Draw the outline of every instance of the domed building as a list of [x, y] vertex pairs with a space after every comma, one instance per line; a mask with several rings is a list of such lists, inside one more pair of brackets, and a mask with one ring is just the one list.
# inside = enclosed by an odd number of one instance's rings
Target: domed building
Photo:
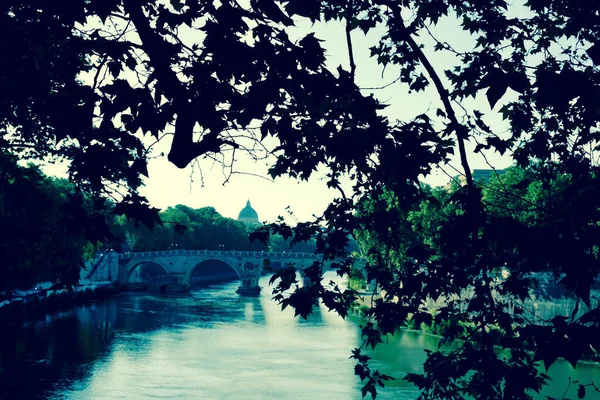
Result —
[[241, 210], [238, 216], [238, 221], [242, 222], [247, 226], [251, 226], [260, 225], [257, 212], [252, 208], [249, 200], [248, 200], [245, 207]]

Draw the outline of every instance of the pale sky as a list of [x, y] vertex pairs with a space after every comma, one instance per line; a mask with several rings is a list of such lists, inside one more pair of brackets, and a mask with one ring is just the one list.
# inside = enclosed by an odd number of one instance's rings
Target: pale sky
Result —
[[[290, 207], [299, 221], [310, 219], [312, 215], [321, 213], [338, 192], [327, 188], [323, 179], [324, 172], [311, 178], [309, 182], [301, 182], [288, 178], [278, 178], [273, 182], [252, 175], [233, 175], [227, 184], [223, 185], [225, 179], [222, 168], [208, 160], [201, 161], [204, 187], [201, 182], [198, 168], [195, 169], [193, 181], [190, 182], [191, 167], [181, 170], [172, 165], [164, 157], [151, 160], [149, 164], [150, 179], [146, 179], [146, 186], [142, 191], [154, 206], [164, 208], [179, 203], [194, 207], [212, 206], [224, 216], [235, 218], [249, 198], [261, 221], [272, 221], [279, 215], [287, 216], [286, 207]], [[408, 88], [405, 84], [397, 83], [384, 90], [365, 90], [366, 94], [373, 93], [390, 107], [383, 111], [392, 119], [409, 118], [441, 105], [431, 89], [421, 94], [407, 95]], [[366, 38], [360, 30], [355, 30], [353, 34], [354, 50], [357, 67], [357, 84], [361, 87], [379, 87], [392, 81], [397, 77], [396, 68], [388, 67], [382, 79], [382, 68], [369, 58], [369, 48], [380, 38], [381, 30], [372, 30]], [[325, 40], [322, 45], [327, 51], [327, 66], [334, 71], [340, 64], [349, 70], [344, 28], [342, 24], [330, 24], [316, 24], [316, 37]], [[255, 162], [247, 157], [238, 159], [236, 170], [267, 176], [267, 161]], [[458, 37], [455, 33], [457, 28], [446, 25], [437, 28], [444, 40], [453, 41], [456, 48], [468, 47], [468, 37]], [[511, 164], [511, 159], [487, 152], [488, 160], [497, 168], [504, 168]], [[433, 185], [444, 185], [450, 180], [445, 173], [438, 171], [423, 180]], [[467, 101], [468, 106], [477, 108], [485, 113], [491, 111], [483, 92], [475, 101]], [[484, 159], [473, 154], [470, 158], [471, 168], [489, 168]], [[448, 65], [452, 58], [437, 53], [429, 55], [434, 63]], [[487, 121], [496, 126], [501, 126], [501, 120], [496, 116]], [[299, 38], [311, 26], [296, 28]], [[461, 170], [456, 156], [451, 164]], [[457, 174], [450, 166], [446, 171], [452, 175]], [[500, 108], [501, 102], [495, 108], [495, 112]], [[506, 101], [508, 94], [501, 100]]]
[[[336, 190], [328, 189], [323, 178], [325, 170], [312, 177], [309, 182], [301, 182], [288, 178], [278, 178], [274, 182], [267, 178], [268, 164], [272, 164], [273, 160], [255, 161], [240, 154], [234, 170], [262, 176], [234, 174], [225, 185], [226, 178], [220, 165], [213, 165], [212, 160], [201, 160], [202, 178], [198, 166], [179, 169], [170, 163], [161, 153], [168, 154], [170, 137], [163, 141], [153, 148], [153, 157], [148, 164], [149, 176], [141, 193], [147, 197], [152, 205], [161, 209], [178, 204], [184, 204], [194, 208], [212, 206], [224, 216], [235, 218], [249, 199], [262, 222], [272, 222], [280, 215], [287, 216], [286, 207], [290, 207], [299, 222], [310, 219], [313, 214], [320, 214], [337, 194]], [[383, 90], [364, 90], [365, 94], [373, 93], [377, 98], [389, 105], [383, 112], [392, 120], [407, 120], [430, 109], [442, 107], [432, 87], [421, 93], [408, 95], [408, 86], [398, 82]], [[381, 29], [372, 29], [367, 37], [358, 29], [353, 31], [354, 53], [357, 66], [356, 81], [360, 88], [379, 87], [395, 80], [399, 70], [389, 65], [382, 77], [382, 68], [371, 58], [369, 48], [378, 42], [381, 33]], [[323, 39], [322, 45], [327, 51], [327, 66], [334, 72], [340, 64], [349, 71], [344, 26], [339, 23], [317, 23], [314, 28], [317, 38]], [[462, 33], [456, 20], [447, 19], [432, 31], [442, 39], [451, 43], [457, 49], [470, 48], [471, 39]], [[476, 99], [462, 102], [469, 109], [476, 108], [486, 114], [486, 122], [498, 130], [506, 129], [496, 111], [511, 97], [508, 93], [496, 106], [492, 114], [483, 90]], [[425, 51], [443, 79], [442, 66], [453, 62], [453, 58], [446, 53], [431, 53], [429, 45]], [[440, 170], [423, 179], [431, 185], [445, 185], [449, 180], [448, 175]], [[487, 152], [488, 160], [497, 168], [504, 168], [511, 164], [511, 159]], [[292, 37], [302, 38], [311, 28], [307, 21], [296, 20], [298, 26], [289, 32]], [[473, 154], [469, 157], [471, 168], [489, 168], [482, 156]], [[460, 170], [459, 158], [455, 156], [450, 165]], [[430, 44], [432, 39], [421, 36], [417, 41]], [[452, 167], [445, 167], [446, 172], [452, 175], [458, 174]], [[48, 173], [57, 173], [61, 168], [46, 168]], [[147, 138], [147, 143], [151, 143], [154, 138]], [[470, 143], [469, 148], [473, 149], [476, 144]], [[189, 179], [193, 171], [193, 179]]]

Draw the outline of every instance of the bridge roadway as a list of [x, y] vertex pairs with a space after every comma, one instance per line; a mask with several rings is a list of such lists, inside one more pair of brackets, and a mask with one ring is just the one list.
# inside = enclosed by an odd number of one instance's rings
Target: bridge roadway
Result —
[[206, 261], [220, 261], [226, 263], [237, 273], [241, 282], [237, 292], [241, 294], [257, 294], [260, 290], [258, 280], [262, 273], [264, 263], [266, 259], [272, 263], [279, 262], [286, 264], [293, 263], [295, 267], [301, 270], [311, 266], [313, 262], [319, 260], [321, 256], [311, 253], [276, 252], [236, 251], [212, 250], [167, 250], [165, 251], [139, 252], [127, 252], [123, 253], [109, 252], [102, 255], [89, 266], [83, 278], [89, 281], [110, 281], [117, 284], [126, 285], [129, 281], [132, 273], [140, 264], [150, 262], [159, 265], [170, 276], [172, 281], [185, 285], [191, 282], [192, 272], [197, 268], [201, 268]]

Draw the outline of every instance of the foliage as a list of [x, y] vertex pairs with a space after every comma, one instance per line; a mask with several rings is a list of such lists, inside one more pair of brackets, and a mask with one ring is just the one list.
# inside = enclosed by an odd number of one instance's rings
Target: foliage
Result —
[[[3, 228], [0, 234], [0, 273], [1, 279], [0, 290], [13, 289], [27, 289], [38, 282], [49, 281], [62, 285], [77, 284], [82, 263], [93, 258], [97, 248], [110, 248], [120, 251], [146, 251], [172, 249], [251, 250], [257, 251], [266, 250], [265, 246], [250, 243], [245, 226], [240, 222], [223, 217], [210, 207], [195, 210], [183, 205], [171, 207], [160, 213], [161, 224], [152, 231], [144, 225], [129, 220], [127, 216], [96, 212], [89, 197], [78, 191], [75, 186], [63, 179], [46, 177], [37, 167], [31, 165], [24, 167], [18, 165], [15, 158], [4, 153], [0, 157], [0, 224]], [[105, 227], [109, 227], [110, 231], [101, 231]]]
[[309, 240], [305, 242], [302, 242], [291, 244], [291, 238], [285, 239], [280, 235], [272, 235], [269, 239], [269, 251], [274, 252], [299, 252], [314, 253], [316, 245], [314, 240]]
[[[541, 360], [547, 368], [560, 356], [574, 364], [583, 356], [600, 348], [598, 311], [590, 302], [590, 286], [598, 274], [598, 167], [596, 158], [600, 113], [600, 6], [594, 1], [531, 0], [514, 5], [502, 0], [290, 0], [281, 4], [271, 0], [253, 0], [243, 6], [237, 2], [102, 0], [53, 2], [9, 0], [0, 5], [0, 22], [7, 30], [0, 45], [5, 55], [0, 64], [4, 97], [0, 104], [2, 144], [11, 154], [62, 157], [70, 161], [70, 177], [94, 196], [111, 195], [116, 198], [115, 214], [124, 213], [150, 227], [157, 221], [157, 211], [148, 207], [136, 192], [146, 171], [146, 153], [139, 135], [173, 136], [168, 159], [183, 168], [197, 157], [215, 157], [255, 148], [247, 144], [272, 136], [277, 143], [271, 175], [309, 179], [318, 166], [328, 171], [327, 185], [341, 193], [320, 217], [292, 228], [279, 222], [262, 228], [252, 236], [266, 242], [272, 233], [291, 240], [291, 245], [312, 239], [324, 262], [335, 261], [341, 275], [350, 273], [354, 255], [346, 249], [351, 237], [359, 236], [369, 281], [374, 278], [386, 294], [370, 310], [363, 331], [364, 344], [353, 352], [357, 374], [365, 383], [362, 394], [374, 396], [387, 378], [370, 368], [363, 348], [375, 345], [410, 318], [415, 324], [446, 321], [446, 340], [460, 339], [457, 349], [429, 352], [423, 373], [406, 377], [422, 390], [421, 398], [525, 399], [544, 384], [546, 378], [535, 366]], [[438, 99], [424, 112], [397, 122], [384, 115], [385, 105], [356, 85], [353, 36], [373, 31], [379, 36], [369, 53], [383, 68], [394, 69], [409, 95], [429, 93]], [[344, 317], [357, 293], [321, 282], [321, 262], [307, 271], [313, 285], [299, 288], [292, 270], [282, 269], [273, 296], [305, 318], [318, 300]], [[592, 310], [579, 318], [559, 316], [547, 322], [524, 319], [518, 304], [528, 296], [532, 276], [542, 273], [552, 276]], [[311, 26], [296, 42], [289, 37], [289, 25], [318, 21], [338, 24], [347, 38], [349, 69], [327, 70], [325, 49]], [[475, 144], [474, 153], [498, 152], [512, 156], [526, 178], [488, 184], [472, 181], [468, 142]], [[466, 183], [447, 193], [422, 186], [419, 179], [449, 162], [456, 148]], [[436, 36], [436, 27], [445, 23], [456, 27], [462, 42], [458, 48]], [[423, 302], [441, 297], [447, 303], [433, 318]], [[490, 107], [473, 107], [469, 98], [484, 94]], [[496, 108], [508, 129], [490, 126]], [[432, 63], [434, 52], [445, 54], [449, 63]], [[510, 351], [510, 358], [499, 358], [494, 343]], [[353, 189], [346, 194], [340, 182], [350, 180]]]
[[29, 289], [33, 284], [45, 281], [55, 282], [68, 285], [77, 283], [83, 260], [90, 258], [95, 250], [95, 244], [84, 238], [101, 238], [105, 233], [98, 231], [97, 219], [103, 217], [90, 212], [89, 204], [71, 184], [63, 180], [45, 177], [35, 166], [20, 167], [14, 158], [0, 153], [0, 225], [2, 229], [0, 233], [0, 290], [13, 289]]
[[352, 289], [358, 291], [366, 289], [367, 285], [366, 278], [362, 272], [356, 268], [352, 268], [348, 274], [348, 286]]
[[247, 229], [241, 222], [221, 216], [213, 207], [195, 209], [182, 205], [176, 205], [158, 213], [162, 222], [162, 226], [156, 226], [152, 231], [143, 225], [137, 225], [127, 219], [124, 215], [117, 218], [112, 228], [116, 242], [114, 246], [121, 251], [151, 251], [173, 249], [198, 250], [244, 250], [261, 251], [266, 250], [265, 246], [249, 243]]

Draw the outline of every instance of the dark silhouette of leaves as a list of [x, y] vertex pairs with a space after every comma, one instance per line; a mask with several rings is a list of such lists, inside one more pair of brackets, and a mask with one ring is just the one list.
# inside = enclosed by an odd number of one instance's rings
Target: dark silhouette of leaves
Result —
[[583, 399], [585, 397], [586, 393], [586, 389], [584, 385], [580, 384], [578, 387], [577, 392], [577, 396], [579, 399]]
[[508, 88], [508, 83], [504, 81], [504, 75], [499, 80], [490, 85], [486, 93], [487, 98], [491, 108], [495, 108], [494, 107], [498, 100], [500, 100], [505, 93]]
[[[162, 228], [158, 214], [138, 192], [147, 171], [149, 151], [142, 143], [142, 135], [173, 138], [166, 158], [182, 169], [199, 157], [217, 157], [233, 150], [261, 158], [247, 140], [278, 144], [265, 152], [276, 155], [268, 174], [308, 180], [318, 171], [326, 171], [323, 184], [339, 193], [322, 215], [293, 227], [280, 221], [258, 229], [250, 238], [274, 246], [310, 246], [323, 258], [306, 272], [311, 284], [299, 286], [293, 265], [273, 274], [274, 299], [305, 319], [320, 301], [344, 318], [357, 293], [321, 282], [322, 263], [334, 263], [339, 273], [376, 282], [380, 297], [366, 312], [361, 346], [373, 347], [406, 323], [426, 326], [455, 346], [428, 353], [422, 374], [406, 377], [420, 389], [422, 398], [522, 398], [548, 381], [531, 360], [532, 354], [548, 368], [560, 356], [573, 364], [600, 348], [597, 319], [591, 301], [600, 266], [597, 147], [600, 99], [597, 1], [527, 1], [516, 15], [505, 1], [299, 1], [251, 0], [249, 8], [236, 2], [164, 2], [129, 0], [54, 2], [9, 0], [0, 6], [0, 24], [3, 28], [0, 67], [0, 133], [3, 222], [14, 228], [14, 238], [28, 238], [37, 253], [54, 251], [43, 243], [51, 234], [35, 226], [22, 208], [44, 216], [50, 228], [73, 238], [76, 232], [95, 241], [108, 235], [101, 222], [107, 215], [122, 222], [113, 225], [116, 237], [131, 228], [163, 245], [169, 240], [184, 240], [214, 225], [224, 226], [237, 245], [242, 228], [206, 210], [188, 210], [182, 205], [166, 211]], [[357, 86], [364, 55], [399, 73], [397, 89], [430, 95], [432, 108], [410, 113], [388, 113], [380, 99]], [[67, 160], [73, 185], [65, 204], [38, 173], [14, 167], [30, 159]], [[556, 291], [577, 303], [570, 317], [533, 321], [525, 313], [522, 301]], [[349, 67], [328, 68], [327, 44], [317, 37], [313, 23], [321, 20], [346, 30]], [[469, 143], [484, 157], [491, 150], [514, 157], [515, 166], [483, 178], [474, 176]], [[370, 368], [364, 354], [354, 353], [363, 396], [375, 396], [387, 377]], [[431, 188], [420, 181], [433, 171], [449, 164], [461, 175], [445, 188]], [[83, 256], [80, 242], [75, 247], [63, 246], [70, 256], [61, 269], [62, 281], [74, 275]], [[4, 249], [17, 249], [4, 258], [13, 266], [18, 254], [37, 263], [38, 257], [6, 235]], [[473, 108], [468, 99], [484, 88], [492, 113], [488, 116]], [[51, 199], [61, 206], [35, 209], [28, 188], [41, 199]], [[438, 36], [449, 23], [461, 30], [460, 35]], [[433, 315], [426, 306], [432, 300], [445, 302]], [[105, 198], [121, 194], [110, 212]], [[505, 360], [496, 356], [498, 346], [511, 355]], [[34, 278], [16, 274], [9, 284]], [[506, 128], [490, 122], [503, 117]], [[354, 37], [369, 32], [366, 42]], [[129, 228], [122, 213], [135, 222]], [[297, 21], [300, 30], [286, 30]], [[456, 46], [454, 37], [468, 38]], [[357, 48], [368, 42], [371, 50]]]
[[313, 22], [320, 20], [320, 12], [321, 2], [317, 0], [291, 0], [287, 2], [285, 8], [286, 12], [290, 15], [296, 15], [309, 18]]
[[600, 65], [600, 47], [597, 43], [593, 45], [586, 51], [588, 55], [596, 65]]

